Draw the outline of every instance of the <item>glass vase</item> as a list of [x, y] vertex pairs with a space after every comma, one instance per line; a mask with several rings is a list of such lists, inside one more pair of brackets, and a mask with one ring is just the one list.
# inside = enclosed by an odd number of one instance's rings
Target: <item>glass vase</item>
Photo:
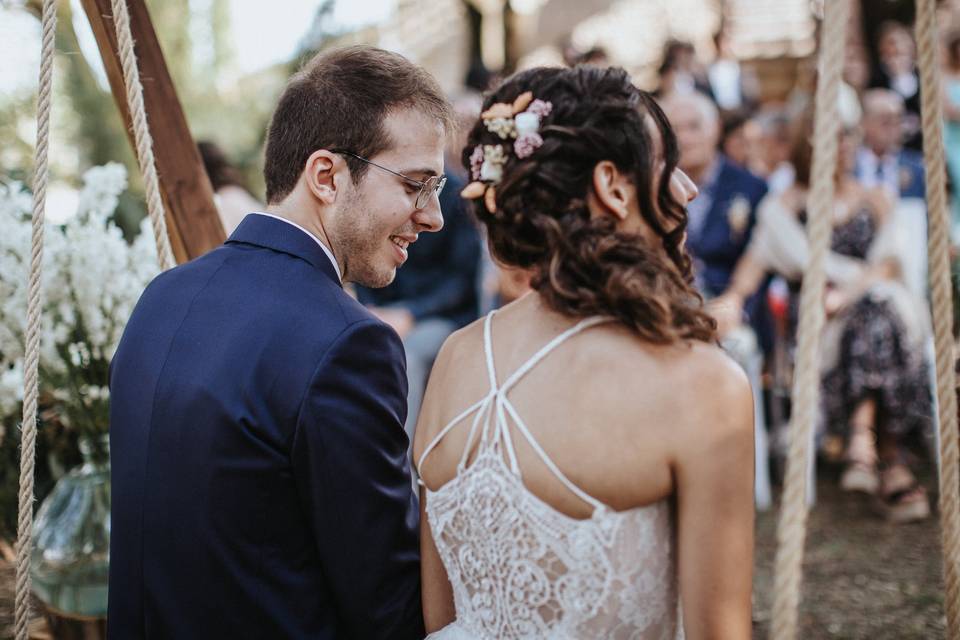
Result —
[[83, 462], [60, 479], [40, 507], [35, 521], [31, 571], [34, 592], [53, 614], [84, 619], [106, 617], [107, 611], [110, 523], [110, 468], [108, 450], [108, 437], [105, 433], [96, 440], [81, 438], [79, 444]]

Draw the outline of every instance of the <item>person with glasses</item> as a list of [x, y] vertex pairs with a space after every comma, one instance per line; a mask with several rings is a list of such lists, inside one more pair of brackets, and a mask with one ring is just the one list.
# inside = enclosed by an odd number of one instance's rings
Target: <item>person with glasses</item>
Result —
[[445, 184], [443, 154], [452, 121], [451, 108], [433, 77], [401, 56], [371, 47], [352, 47], [319, 53], [288, 81], [268, 129], [265, 158], [266, 209], [246, 215], [224, 245], [191, 262], [163, 273], [147, 288], [132, 315], [113, 362], [111, 382], [112, 516], [108, 637], [118, 638], [422, 638], [417, 501], [412, 488], [405, 423], [407, 386], [404, 347], [397, 333], [344, 291], [344, 283], [380, 288], [392, 282], [414, 243], [444, 226], [439, 197]]

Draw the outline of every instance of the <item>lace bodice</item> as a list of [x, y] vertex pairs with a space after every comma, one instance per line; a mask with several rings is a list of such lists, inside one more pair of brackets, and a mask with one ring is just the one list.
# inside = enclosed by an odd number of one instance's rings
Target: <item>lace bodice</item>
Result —
[[[431, 637], [439, 640], [582, 639], [588, 638], [673, 640], [684, 637], [680, 629], [673, 515], [669, 500], [617, 513], [579, 489], [558, 469], [535, 440], [507, 396], [509, 389], [558, 345], [581, 331], [606, 320], [598, 318], [584, 320], [546, 345], [504, 383], [498, 387], [491, 346], [491, 313], [484, 321], [484, 344], [491, 392], [442, 429], [422, 454], [417, 466], [421, 469], [428, 454], [451, 429], [473, 417], [466, 445], [454, 478], [436, 491], [427, 490], [426, 512], [433, 537], [453, 588], [457, 620]], [[594, 509], [591, 518], [580, 520], [564, 515], [525, 488], [512, 441], [514, 437], [524, 437], [550, 471], [571, 491]], [[466, 465], [479, 435], [476, 458]]]

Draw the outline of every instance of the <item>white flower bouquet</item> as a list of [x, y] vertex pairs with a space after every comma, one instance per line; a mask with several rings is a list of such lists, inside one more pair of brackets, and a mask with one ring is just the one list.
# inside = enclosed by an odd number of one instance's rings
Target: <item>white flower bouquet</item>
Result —
[[[42, 410], [53, 412], [60, 423], [96, 444], [109, 428], [108, 368], [126, 322], [143, 289], [158, 272], [154, 239], [146, 223], [132, 245], [125, 240], [119, 227], [109, 220], [127, 183], [126, 169], [120, 164], [111, 163], [85, 172], [77, 213], [62, 225], [48, 225], [45, 230], [43, 255], [41, 355], [39, 365]], [[19, 183], [0, 184], [0, 368], [0, 424], [17, 424], [22, 409], [24, 352], [28, 274], [30, 251], [32, 197]]]

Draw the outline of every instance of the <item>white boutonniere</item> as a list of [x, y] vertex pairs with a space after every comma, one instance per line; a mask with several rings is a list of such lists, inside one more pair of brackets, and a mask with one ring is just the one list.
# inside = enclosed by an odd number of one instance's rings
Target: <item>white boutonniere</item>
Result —
[[742, 195], [737, 195], [731, 202], [727, 211], [727, 219], [731, 232], [732, 238], [738, 238], [744, 234], [749, 224], [751, 207], [748, 199]]

